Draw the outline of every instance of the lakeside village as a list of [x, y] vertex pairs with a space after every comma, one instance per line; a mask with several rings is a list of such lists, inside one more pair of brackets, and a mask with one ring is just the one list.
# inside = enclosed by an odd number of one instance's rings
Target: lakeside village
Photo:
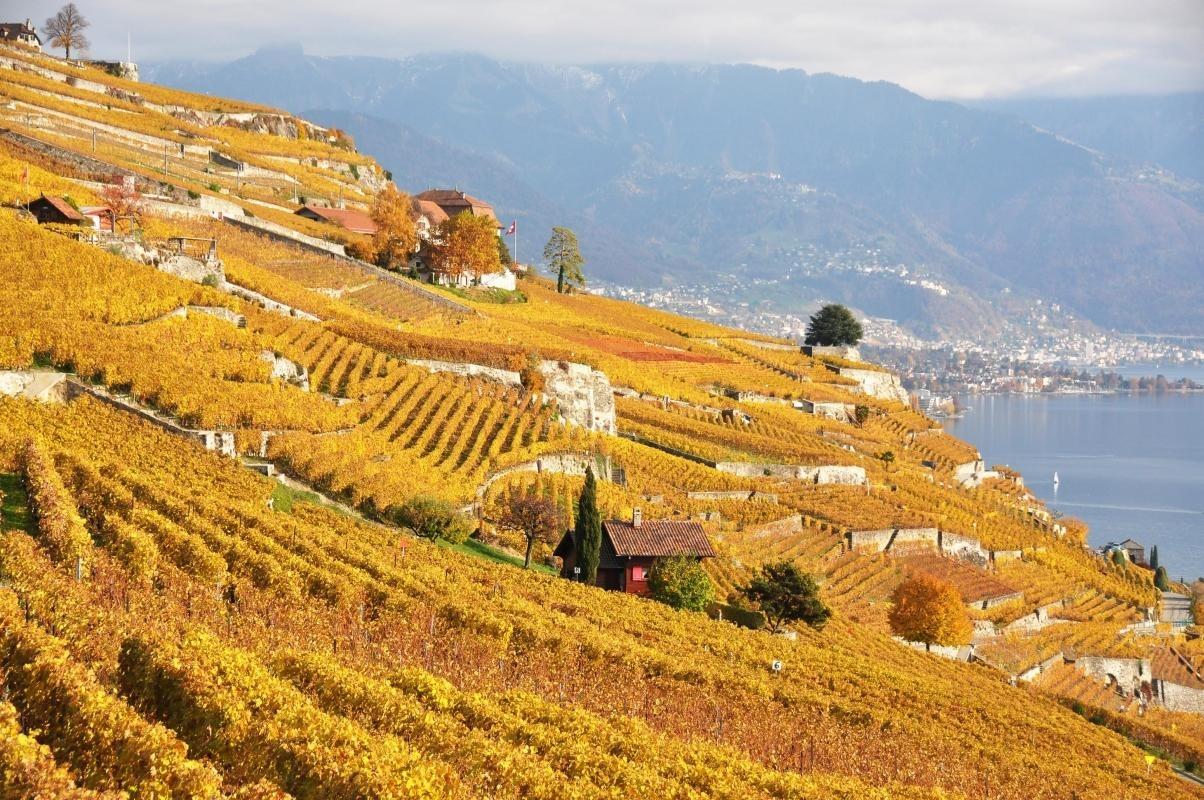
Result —
[[[859, 320], [865, 331], [862, 355], [897, 372], [908, 391], [920, 394], [925, 411], [941, 415], [942, 400], [959, 393], [1052, 393], [1075, 394], [1123, 392], [1148, 393], [1204, 391], [1204, 384], [1182, 376], [1204, 366], [1204, 338], [1127, 334], [1099, 330], [1082, 323], [1057, 304], [1034, 300], [1005, 316], [1002, 331], [985, 339], [962, 337], [946, 341], [924, 340], [910, 333], [893, 320], [862, 315]], [[680, 314], [776, 336], [801, 339], [811, 312], [826, 301], [800, 302], [798, 311], [787, 313], [743, 300], [741, 291], [723, 280], [714, 283], [681, 285], [652, 289], [603, 285], [601, 293]], [[1136, 375], [1123, 367], [1154, 365]], [[931, 281], [914, 277], [918, 285]]]

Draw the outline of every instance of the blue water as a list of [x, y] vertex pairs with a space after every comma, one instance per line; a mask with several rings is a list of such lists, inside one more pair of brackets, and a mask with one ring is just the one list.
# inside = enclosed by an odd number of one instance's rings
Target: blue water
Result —
[[[1089, 542], [1096, 545], [1132, 537], [1146, 546], [1158, 545], [1160, 561], [1173, 576], [1191, 579], [1204, 574], [1204, 393], [1184, 395], [970, 395], [958, 401], [973, 408], [963, 418], [945, 421], [948, 432], [977, 446], [988, 464], [1005, 464], [1020, 470], [1029, 489], [1053, 508], [1085, 520], [1090, 525]], [[1052, 479], [1056, 470], [1061, 481], [1056, 491]]]

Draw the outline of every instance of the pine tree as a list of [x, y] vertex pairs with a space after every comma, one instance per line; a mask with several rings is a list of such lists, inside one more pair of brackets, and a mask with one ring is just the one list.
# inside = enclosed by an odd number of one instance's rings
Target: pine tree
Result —
[[863, 335], [863, 328], [848, 308], [839, 304], [829, 304], [821, 308], [817, 313], [810, 317], [806, 333], [805, 344], [815, 346], [826, 346], [857, 345]]
[[570, 283], [581, 286], [586, 283], [581, 268], [585, 262], [580, 253], [577, 237], [571, 229], [554, 226], [552, 235], [545, 247], [543, 256], [553, 274], [557, 275], [557, 293], [564, 293]]
[[1151, 549], [1149, 563], [1150, 568], [1156, 571], [1159, 567], [1158, 547], [1155, 544]]
[[601, 519], [597, 506], [596, 483], [592, 467], [587, 467], [583, 489], [578, 501], [574, 534], [578, 553], [577, 564], [581, 569], [581, 581], [592, 585], [596, 580], [600, 558], [601, 540]]

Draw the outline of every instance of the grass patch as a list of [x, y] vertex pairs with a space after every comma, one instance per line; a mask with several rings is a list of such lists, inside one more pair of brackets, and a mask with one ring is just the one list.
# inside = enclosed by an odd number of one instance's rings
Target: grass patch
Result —
[[[469, 539], [459, 544], [453, 544], [445, 540], [439, 539], [437, 544], [448, 549], [485, 560], [523, 568], [523, 559], [474, 539]], [[556, 570], [546, 564], [542, 564], [532, 561], [531, 571], [551, 575], [558, 574]]]
[[527, 303], [529, 298], [520, 290], [506, 290], [498, 288], [474, 287], [463, 287], [436, 285], [436, 288], [465, 300], [481, 303], [506, 304]]
[[304, 502], [316, 505], [323, 505], [319, 496], [315, 492], [294, 489], [277, 481], [272, 493], [273, 509], [278, 512], [285, 513], [291, 513], [294, 505], [299, 502]]
[[0, 530], [18, 530], [33, 534], [35, 526], [34, 520], [29, 508], [27, 493], [21, 475], [17, 473], [0, 473], [0, 493], [4, 494], [0, 508]]

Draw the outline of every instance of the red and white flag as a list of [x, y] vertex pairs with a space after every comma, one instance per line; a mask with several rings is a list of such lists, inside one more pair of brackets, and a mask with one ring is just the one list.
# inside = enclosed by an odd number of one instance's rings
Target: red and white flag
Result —
[[516, 221], [512, 221], [512, 222], [505, 232], [505, 235], [515, 235], [517, 231], [517, 225]]

